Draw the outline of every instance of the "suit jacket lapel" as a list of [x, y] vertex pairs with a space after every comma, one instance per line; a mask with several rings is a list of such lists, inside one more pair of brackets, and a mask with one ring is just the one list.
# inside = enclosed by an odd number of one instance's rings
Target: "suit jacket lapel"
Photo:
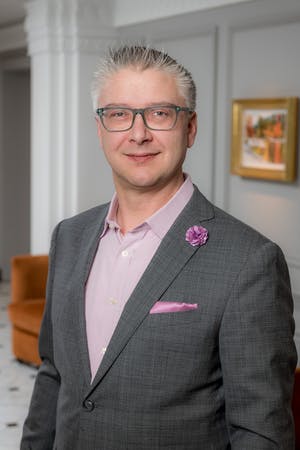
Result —
[[85, 309], [85, 286], [97, 249], [101, 233], [102, 233], [105, 218], [107, 214], [108, 208], [104, 208], [97, 218], [96, 222], [88, 225], [83, 234], [82, 239], [82, 244], [74, 273], [78, 278], [74, 282], [74, 295], [76, 299], [75, 303], [78, 308], [76, 312], [78, 319], [78, 340], [80, 353], [85, 381], [87, 386], [90, 386], [91, 374], [86, 330]]
[[125, 346], [128, 341], [149, 313], [149, 311], [155, 302], [160, 298], [176, 276], [196, 251], [200, 251], [201, 247], [194, 247], [185, 241], [185, 235], [188, 228], [201, 222], [206, 221], [212, 218], [214, 214], [212, 206], [195, 187], [195, 191], [190, 201], [179, 216], [161, 243], [158, 249], [136, 287], [126, 304], [97, 373], [91, 386], [91, 390], [98, 384], [109, 369]]

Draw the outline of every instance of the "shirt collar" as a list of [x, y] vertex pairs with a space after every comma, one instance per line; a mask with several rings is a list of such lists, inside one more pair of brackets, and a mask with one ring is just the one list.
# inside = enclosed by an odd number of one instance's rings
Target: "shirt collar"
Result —
[[[166, 204], [147, 219], [146, 219], [144, 223], [139, 225], [137, 228], [143, 227], [148, 228], [150, 227], [155, 234], [162, 240], [168, 231], [190, 199], [194, 191], [194, 187], [191, 178], [188, 174], [185, 174], [185, 180], [181, 187], [176, 192]], [[118, 207], [118, 201], [116, 193], [115, 193], [112, 198], [101, 236], [102, 238], [108, 229], [115, 229], [119, 230], [120, 228], [116, 220], [116, 216]]]
[[116, 217], [118, 206], [118, 201], [116, 193], [115, 192], [110, 203], [109, 209], [107, 215], [105, 219], [104, 227], [100, 237], [102, 238], [109, 228], [110, 229], [115, 229], [119, 230], [120, 228], [117, 222], [116, 221]]
[[146, 221], [156, 235], [162, 240], [166, 234], [179, 215], [190, 199], [194, 191], [194, 187], [191, 179], [189, 175], [185, 175], [186, 179], [182, 185], [179, 189], [164, 206], [157, 211], [150, 217]]

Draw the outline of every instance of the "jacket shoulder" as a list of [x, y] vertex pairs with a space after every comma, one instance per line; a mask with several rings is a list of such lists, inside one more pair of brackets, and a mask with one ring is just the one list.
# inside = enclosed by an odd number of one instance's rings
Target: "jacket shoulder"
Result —
[[258, 245], [263, 245], [272, 242], [268, 237], [263, 234], [258, 230], [247, 224], [241, 220], [233, 216], [227, 212], [215, 206], [214, 208], [215, 212], [216, 225], [224, 234], [228, 240], [228, 242], [234, 243], [236, 241], [248, 242], [252, 245], [255, 243]]
[[[202, 195], [199, 191], [195, 190], [194, 201], [192, 205], [193, 209], [198, 211], [193, 218], [197, 215], [200, 219], [200, 223], [208, 230], [209, 239], [205, 249], [205, 253], [215, 268], [217, 264], [222, 268], [221, 272], [226, 271], [229, 267], [232, 272], [238, 272], [242, 266], [247, 263], [250, 257], [257, 255], [261, 257], [267, 253], [272, 254], [274, 258], [278, 258], [282, 259], [283, 254], [279, 246], [268, 237], [236, 217], [213, 204]], [[204, 250], [199, 253], [203, 256]]]
[[109, 203], [105, 203], [107, 204], [99, 205], [87, 210], [73, 216], [69, 218], [62, 220], [58, 226], [62, 230], [72, 230], [70, 229], [79, 230], [94, 225], [101, 224], [105, 218], [109, 207]]
[[201, 194], [197, 188], [195, 190], [194, 201], [191, 205], [191, 207], [196, 209], [201, 222], [204, 222], [212, 233], [216, 234], [216, 239], [223, 242], [226, 245], [232, 248], [237, 242], [249, 242], [252, 246], [255, 241], [259, 245], [265, 244], [271, 242], [269, 238], [265, 236], [259, 231], [237, 218], [212, 203]]

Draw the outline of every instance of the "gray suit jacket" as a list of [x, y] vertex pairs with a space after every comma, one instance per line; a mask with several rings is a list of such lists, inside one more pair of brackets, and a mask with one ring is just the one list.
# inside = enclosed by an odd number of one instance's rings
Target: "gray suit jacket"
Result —
[[[165, 237], [127, 303], [92, 385], [85, 327], [85, 285], [94, 257], [108, 206], [97, 207], [60, 223], [53, 234], [47, 292], [47, 304], [40, 336], [40, 352], [43, 362], [39, 370], [28, 416], [25, 422], [21, 450], [45, 450], [49, 449], [66, 450], [224, 450], [273, 449], [292, 450], [294, 446], [293, 423], [290, 405], [296, 356], [293, 340], [294, 327], [292, 299], [287, 268], [281, 250], [263, 236], [212, 205], [195, 189], [193, 196]], [[198, 303], [198, 309], [182, 312], [148, 314], [157, 300], [175, 302]], [[205, 245], [194, 247], [184, 240], [188, 227], [201, 224], [209, 231], [209, 239]]]

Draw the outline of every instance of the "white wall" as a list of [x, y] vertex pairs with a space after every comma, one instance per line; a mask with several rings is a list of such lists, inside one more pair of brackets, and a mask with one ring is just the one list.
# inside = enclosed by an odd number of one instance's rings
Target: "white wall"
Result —
[[[93, 58], [84, 56], [80, 56], [78, 64], [79, 69], [78, 72], [79, 76], [78, 83], [79, 86], [85, 86], [80, 95], [79, 99], [79, 103], [81, 111], [78, 122], [78, 145], [77, 143], [78, 152], [77, 205], [79, 211], [83, 210], [100, 203], [104, 203], [110, 200], [114, 191], [112, 180], [111, 171], [105, 158], [102, 150], [99, 145], [96, 129], [96, 124], [90, 94], [90, 89], [91, 79], [97, 63], [98, 57]], [[81, 127], [84, 122], [86, 133], [81, 133]]]
[[[234, 98], [300, 96], [300, 65], [299, 54], [300, 32], [300, 18], [294, 22], [283, 22], [278, 24], [256, 28], [252, 27], [242, 30], [237, 30], [233, 33], [232, 48], [232, 92]], [[232, 176], [229, 183], [229, 208], [231, 212], [260, 230], [281, 245], [286, 254], [291, 269], [294, 292], [300, 296], [300, 240], [299, 236], [300, 222], [300, 183], [287, 184], [249, 180]]]
[[[235, 31], [232, 36], [232, 93], [234, 98], [300, 96], [300, 63], [299, 54], [300, 32], [300, 17], [295, 16], [295, 22], [283, 21], [278, 24], [249, 28]], [[300, 351], [300, 239], [299, 235], [300, 225], [300, 183], [298, 174], [298, 181], [292, 184], [285, 184], [244, 179], [240, 177], [230, 176], [228, 192], [228, 207], [229, 211], [259, 230], [281, 246], [286, 256], [290, 271], [293, 292], [295, 296], [296, 338], [297, 346]]]

